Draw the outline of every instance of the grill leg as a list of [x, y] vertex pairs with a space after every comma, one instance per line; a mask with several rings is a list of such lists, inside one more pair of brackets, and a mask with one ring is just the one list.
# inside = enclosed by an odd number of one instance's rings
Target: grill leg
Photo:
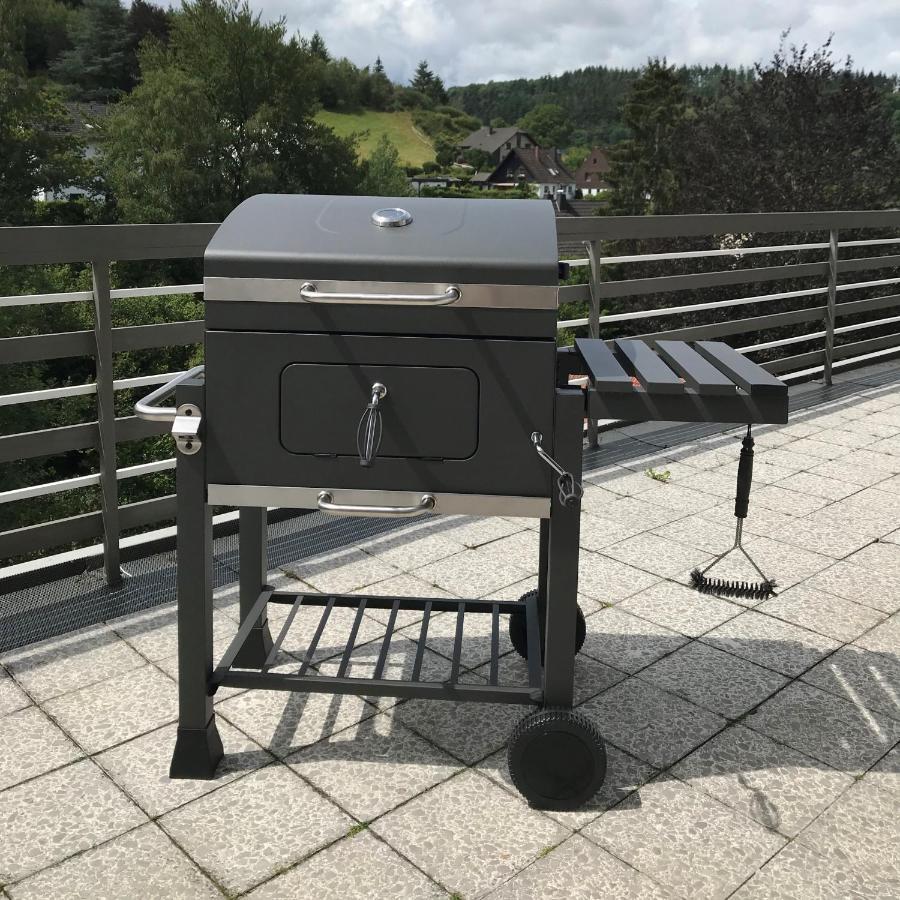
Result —
[[[562, 505], [554, 485], [548, 526], [546, 580], [547, 611], [546, 615], [544, 691], [544, 706], [572, 707], [574, 693], [574, 662], [576, 647], [577, 594], [580, 524], [580, 502], [574, 500], [568, 505]], [[584, 398], [581, 390], [561, 388], [556, 390], [553, 453], [560, 465], [580, 481], [582, 464], [582, 433], [584, 410]]]
[[[267, 558], [267, 514], [265, 508], [243, 507], [239, 511], [240, 616], [243, 623], [265, 587], [268, 569]], [[264, 609], [235, 658], [234, 665], [240, 668], [261, 668], [272, 648], [273, 643], [267, 620], [267, 613]]]
[[[212, 699], [208, 687], [213, 668], [212, 601], [212, 510], [206, 503], [205, 448], [192, 455], [177, 454], [177, 596], [179, 693], [179, 718], [176, 742], [170, 768], [171, 778], [211, 778], [224, 752], [216, 725]], [[203, 388], [199, 383], [185, 382], [178, 390], [177, 403], [194, 403], [203, 410]]]

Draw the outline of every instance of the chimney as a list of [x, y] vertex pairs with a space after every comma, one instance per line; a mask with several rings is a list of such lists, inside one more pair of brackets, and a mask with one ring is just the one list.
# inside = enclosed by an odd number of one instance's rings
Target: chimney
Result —
[[494, 129], [492, 125], [490, 124], [489, 123], [488, 130], [489, 135], [493, 135], [494, 131]]

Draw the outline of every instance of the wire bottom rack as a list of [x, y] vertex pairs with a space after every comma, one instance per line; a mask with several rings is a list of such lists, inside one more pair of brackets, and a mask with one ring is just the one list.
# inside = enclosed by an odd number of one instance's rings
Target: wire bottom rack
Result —
[[[210, 678], [211, 694], [222, 686], [317, 693], [350, 694], [514, 703], [541, 705], [543, 698], [543, 671], [541, 660], [539, 613], [536, 594], [531, 594], [518, 601], [464, 600], [433, 598], [357, 595], [337, 595], [279, 592], [268, 589], [262, 592]], [[490, 660], [487, 684], [460, 682], [461, 663], [466, 617], [472, 615], [491, 616]], [[456, 613], [456, 623], [449, 677], [441, 681], [421, 680], [429, 627], [433, 614], [439, 612]], [[512, 614], [525, 616], [527, 641], [527, 684], [501, 683], [499, 670], [501, 621]], [[422, 612], [411, 675], [405, 679], [383, 677], [398, 614], [402, 609]], [[348, 676], [348, 671], [366, 609], [389, 610], [386, 630], [370, 677]], [[355, 616], [335, 674], [324, 674], [311, 668], [321, 638], [333, 610], [341, 607], [355, 609]], [[286, 604], [292, 607], [261, 666], [250, 668], [238, 665], [235, 660], [246, 657], [241, 652], [268, 604]], [[287, 636], [301, 607], [321, 607], [321, 615], [295, 673], [272, 671]]]

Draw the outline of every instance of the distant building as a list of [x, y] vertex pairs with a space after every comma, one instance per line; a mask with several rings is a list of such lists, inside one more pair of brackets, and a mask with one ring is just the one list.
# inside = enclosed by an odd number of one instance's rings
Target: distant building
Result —
[[602, 148], [593, 148], [579, 168], [575, 171], [575, 180], [577, 188], [581, 191], [582, 196], [593, 196], [610, 190], [611, 186], [606, 179], [611, 167], [606, 151]]
[[476, 173], [471, 179], [471, 183], [485, 188], [508, 189], [519, 187], [523, 184], [530, 185], [538, 197], [553, 199], [561, 192], [566, 199], [574, 199], [576, 190], [575, 178], [561, 162], [558, 150], [537, 147], [532, 143], [529, 147], [515, 148], [503, 151], [499, 162], [492, 171]]
[[[84, 158], [90, 160], [97, 156], [99, 152], [98, 129], [97, 123], [108, 115], [110, 105], [100, 102], [65, 103], [70, 116], [70, 122], [64, 130], [80, 136], [84, 144]], [[83, 186], [69, 185], [56, 190], [45, 189], [37, 192], [35, 199], [42, 201], [77, 199], [88, 195]]]
[[495, 128], [491, 126], [483, 126], [469, 135], [459, 146], [464, 150], [478, 150], [488, 154], [495, 165], [499, 165], [503, 157], [511, 150], [527, 150], [536, 146], [534, 139], [526, 132], [516, 127]]
[[459, 184], [461, 179], [452, 176], [442, 175], [419, 175], [409, 178], [410, 184], [417, 194], [421, 193], [422, 188], [447, 188]]

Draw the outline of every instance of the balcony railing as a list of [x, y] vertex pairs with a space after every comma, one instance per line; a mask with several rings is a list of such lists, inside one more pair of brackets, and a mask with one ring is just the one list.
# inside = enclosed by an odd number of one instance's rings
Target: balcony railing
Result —
[[[625, 329], [644, 338], [727, 339], [772, 372], [789, 381], [820, 377], [830, 385], [833, 372], [900, 353], [900, 255], [890, 252], [900, 246], [900, 210], [893, 211], [699, 215], [693, 216], [558, 218], [559, 247], [574, 271], [587, 274], [587, 283], [561, 286], [559, 302], [582, 304], [588, 315], [559, 321], [559, 330], [608, 337]], [[167, 425], [116, 415], [115, 392], [163, 383], [175, 373], [154, 373], [123, 379], [113, 377], [114, 357], [122, 352], [202, 343], [203, 324], [200, 320], [113, 327], [113, 301], [122, 298], [203, 294], [200, 283], [110, 289], [110, 262], [200, 258], [216, 224], [175, 224], [167, 225], [75, 226], [0, 229], [0, 267], [86, 262], [92, 270], [92, 290], [0, 297], [0, 307], [84, 302], [93, 308], [93, 329], [0, 338], [0, 364], [28, 363], [67, 357], [92, 357], [96, 366], [93, 382], [0, 395], [0, 406], [41, 403], [48, 400], [90, 395], [96, 397], [92, 416], [80, 423], [0, 436], [0, 464], [79, 451], [95, 451], [97, 464], [90, 474], [39, 484], [21, 484], [0, 493], [1, 505], [97, 485], [100, 509], [0, 532], [0, 565], [80, 544], [79, 566], [103, 564], [108, 582], [118, 582], [123, 555], [140, 553], [146, 535], [122, 536], [174, 518], [174, 497], [168, 494], [120, 506], [119, 481], [175, 467], [171, 457], [123, 467], [117, 464], [117, 446], [165, 432]], [[589, 423], [589, 441], [596, 443], [597, 423]], [[781, 300], [778, 311], [764, 311]]]

